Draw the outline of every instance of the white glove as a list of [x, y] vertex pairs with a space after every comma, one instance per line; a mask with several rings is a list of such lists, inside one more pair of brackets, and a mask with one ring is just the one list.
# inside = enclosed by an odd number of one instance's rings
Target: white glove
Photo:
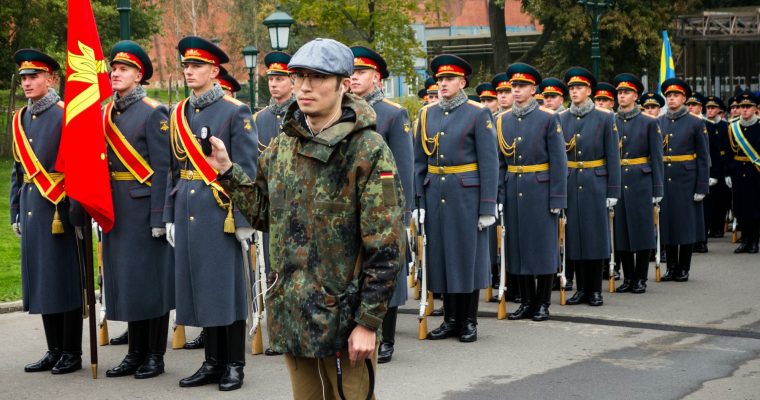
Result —
[[496, 217], [492, 215], [480, 215], [478, 221], [478, 230], [480, 231], [493, 225], [496, 221]]
[[14, 222], [16, 223], [12, 223], [12, 227], [13, 231], [18, 238], [21, 238], [21, 226], [19, 222]]
[[167, 231], [166, 228], [157, 228], [153, 227], [155, 228], [151, 228], [151, 232], [153, 237], [156, 238], [158, 238], [166, 234]]
[[550, 208], [550, 213], [553, 214], [559, 214], [561, 210], [560, 208], [552, 208], [551, 210]]
[[243, 242], [250, 241], [252, 238], [254, 231], [254, 229], [249, 227], [239, 227], [241, 228], [236, 228], [235, 232], [235, 236], [238, 241], [242, 243]]
[[414, 221], [415, 225], [422, 224], [424, 224], [425, 220], [425, 209], [414, 209], [412, 213], [412, 218]]
[[499, 203], [498, 206], [498, 212], [501, 213], [503, 212], [503, 204]]
[[715, 178], [709, 178], [709, 186], [715, 186], [718, 182], [719, 181]]
[[166, 223], [166, 238], [168, 243], [173, 247], [175, 247], [175, 224], [173, 223]]
[[611, 208], [615, 206], [617, 204], [618, 200], [619, 199], [613, 198], [607, 198], [606, 201], [607, 208]]
[[661, 202], [662, 198], [663, 197], [653, 197], [653, 204], [659, 204]]
[[706, 195], [704, 194], [699, 194], [695, 193], [694, 196], [694, 200], [695, 202], [699, 202], [703, 200], [704, 199]]
[[78, 239], [83, 240], [83, 228], [79, 226], [75, 226], [75, 234]]
[[725, 179], [725, 183], [728, 188], [732, 188], [732, 180], [730, 176], [726, 176]]

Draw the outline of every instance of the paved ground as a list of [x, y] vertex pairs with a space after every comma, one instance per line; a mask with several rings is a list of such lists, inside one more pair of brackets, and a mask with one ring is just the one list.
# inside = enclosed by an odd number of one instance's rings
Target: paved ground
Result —
[[[757, 287], [760, 282], [760, 255], [734, 255], [727, 238], [710, 243], [710, 253], [695, 256], [691, 280], [687, 283], [651, 283], [646, 295], [605, 294], [605, 307], [552, 305], [552, 320], [540, 323], [496, 321], [495, 305], [482, 303], [478, 342], [464, 345], [453, 339], [437, 342], [417, 340], [417, 319], [412, 314], [417, 302], [409, 302], [407, 311], [399, 317], [396, 352], [393, 362], [379, 367], [377, 395], [383, 399], [686, 399], [694, 400], [760, 399], [760, 303], [757, 299]], [[195, 371], [202, 361], [203, 351], [170, 350], [167, 355], [167, 373], [155, 379], [140, 382], [130, 378], [104, 378], [105, 369], [118, 363], [126, 351], [124, 346], [100, 346], [100, 378], [92, 381], [89, 369], [67, 376], [23, 373], [23, 365], [40, 357], [45, 349], [40, 317], [16, 312], [0, 315], [0, 378], [1, 398], [113, 399], [130, 398], [162, 399], [191, 398], [290, 399], [291, 395], [287, 374], [281, 357], [249, 356], [244, 389], [222, 395], [214, 386], [192, 389], [178, 389], [177, 381]], [[111, 336], [123, 332], [123, 324], [110, 323]], [[430, 329], [440, 324], [440, 318], [430, 318]], [[188, 329], [188, 337], [194, 337], [198, 330]]]

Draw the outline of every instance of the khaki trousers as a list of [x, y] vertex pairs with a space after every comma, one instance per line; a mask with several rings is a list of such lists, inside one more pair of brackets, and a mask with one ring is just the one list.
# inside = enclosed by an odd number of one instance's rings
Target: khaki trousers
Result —
[[[290, 377], [294, 399], [301, 400], [340, 400], [337, 381], [336, 360], [334, 356], [317, 359], [311, 358], [295, 357], [289, 354], [285, 354], [285, 359]], [[351, 366], [347, 350], [342, 350], [341, 355], [342, 381], [343, 391], [347, 400], [365, 400], [369, 389], [369, 372], [364, 361], [359, 362], [355, 367]], [[372, 364], [376, 376], [377, 368], [377, 347], [372, 356]]]

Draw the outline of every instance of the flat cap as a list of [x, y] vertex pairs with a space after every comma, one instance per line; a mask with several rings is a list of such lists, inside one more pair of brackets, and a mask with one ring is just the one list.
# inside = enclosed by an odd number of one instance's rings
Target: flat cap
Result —
[[354, 58], [353, 53], [349, 47], [339, 42], [332, 39], [322, 38], [317, 38], [305, 44], [295, 52], [288, 65], [288, 70], [301, 69], [306, 69], [329, 75], [348, 76], [352, 75], [354, 68]]

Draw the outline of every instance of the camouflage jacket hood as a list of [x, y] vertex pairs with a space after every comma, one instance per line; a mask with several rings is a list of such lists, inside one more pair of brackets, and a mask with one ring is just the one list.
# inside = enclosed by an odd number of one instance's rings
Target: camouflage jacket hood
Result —
[[297, 120], [297, 105], [290, 106], [283, 124], [284, 134], [277, 136], [259, 158], [256, 179], [252, 180], [236, 165], [218, 180], [229, 193], [233, 203], [257, 229], [268, 231], [271, 271], [268, 276], [267, 321], [271, 347], [275, 350], [302, 357], [326, 357], [346, 348], [349, 333], [358, 323], [374, 331], [379, 330], [404, 257], [403, 234], [403, 199], [400, 182], [392, 154], [382, 137], [374, 131], [375, 113], [366, 102], [352, 95], [345, 95], [342, 119], [315, 137]]

